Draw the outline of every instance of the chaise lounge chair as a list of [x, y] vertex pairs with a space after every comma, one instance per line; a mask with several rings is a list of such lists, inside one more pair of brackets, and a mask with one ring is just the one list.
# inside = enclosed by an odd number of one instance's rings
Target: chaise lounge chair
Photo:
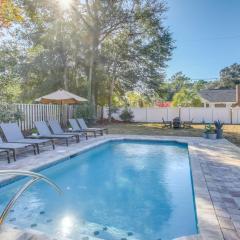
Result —
[[40, 152], [39, 147], [41, 144], [44, 145], [49, 143], [52, 144], [53, 149], [55, 149], [54, 141], [51, 139], [37, 139], [25, 138], [20, 129], [17, 123], [2, 123], [0, 126], [7, 141], [7, 142], [16, 143], [25, 143], [35, 145], [38, 153]]
[[172, 128], [172, 122], [170, 121], [165, 121], [163, 117], [162, 119], [164, 126], [162, 127], [167, 128]]
[[8, 163], [10, 163], [10, 153], [8, 149], [0, 149], [0, 154], [3, 153], [5, 153], [7, 156]]
[[[0, 138], [0, 149], [8, 150], [12, 151], [13, 155], [14, 161], [16, 161], [16, 151], [20, 149], [26, 149], [28, 147], [33, 147], [34, 155], [36, 155], [36, 146], [32, 144], [20, 143], [7, 143], [2, 141], [2, 138]], [[10, 163], [10, 159], [8, 159], [8, 163]]]
[[36, 121], [35, 123], [34, 121], [35, 127], [36, 127], [39, 134], [39, 138], [43, 138], [58, 139], [65, 140], [66, 142], [67, 147], [69, 144], [69, 139], [74, 138], [76, 138], [76, 142], [78, 142], [78, 138], [77, 140], [76, 136], [72, 135], [60, 135], [52, 134], [50, 130], [45, 121]]
[[193, 119], [190, 121], [184, 121], [182, 122], [183, 128], [192, 128], [193, 120]]
[[94, 133], [95, 138], [96, 136], [97, 135], [95, 134], [100, 133], [100, 135], [103, 135], [104, 130], [108, 135], [108, 129], [106, 128], [88, 128], [84, 120], [85, 119], [79, 118], [81, 119], [77, 119], [79, 125], [82, 131], [86, 132], [90, 132]]
[[80, 128], [79, 124], [78, 124], [76, 119], [70, 119], [68, 120], [69, 122], [73, 132], [85, 132]]
[[76, 136], [76, 139], [77, 137], [80, 142], [80, 136], [85, 136], [87, 141], [88, 137], [87, 134], [83, 132], [81, 133], [68, 132], [64, 132], [61, 126], [57, 120], [51, 120], [49, 121], [48, 122], [50, 127], [53, 133], [53, 134], [60, 135], [58, 134], [63, 135], [68, 135], [66, 136], [72, 135]]

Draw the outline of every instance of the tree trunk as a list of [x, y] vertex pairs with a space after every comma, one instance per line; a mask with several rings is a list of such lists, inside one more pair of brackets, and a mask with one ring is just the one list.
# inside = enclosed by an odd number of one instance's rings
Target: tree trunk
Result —
[[97, 100], [97, 91], [96, 74], [96, 70], [98, 51], [100, 34], [97, 28], [96, 29], [92, 34], [92, 42], [90, 59], [89, 68], [89, 72], [88, 81], [89, 79], [88, 88], [88, 97], [93, 113], [93, 118], [96, 118]]
[[63, 74], [64, 88], [64, 89], [68, 91], [68, 82], [67, 73], [67, 69], [65, 66]]
[[109, 108], [108, 115], [108, 122], [111, 123], [112, 113], [112, 100], [114, 85], [114, 79], [112, 78], [110, 79], [109, 88], [109, 92], [108, 107]]
[[113, 72], [111, 79], [110, 77], [109, 86], [109, 92], [108, 107], [109, 108], [108, 115], [108, 122], [111, 123], [112, 117], [112, 100], [114, 87], [116, 71], [116, 64], [114, 61]]
[[101, 123], [103, 123], [104, 113], [104, 106], [101, 106]]

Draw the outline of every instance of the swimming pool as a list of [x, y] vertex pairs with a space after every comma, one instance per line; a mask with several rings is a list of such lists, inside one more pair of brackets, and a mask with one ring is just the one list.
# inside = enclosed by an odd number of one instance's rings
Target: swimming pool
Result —
[[[108, 142], [42, 171], [41, 172], [50, 178], [62, 188], [64, 195], [60, 196], [43, 183], [38, 183], [22, 196], [9, 216], [7, 222], [23, 228], [31, 227], [47, 233], [57, 239], [70, 239], [74, 240], [89, 239], [124, 240], [128, 239], [151, 240], [168, 239], [197, 233], [196, 217], [187, 145], [174, 142], [170, 142], [130, 140]], [[0, 210], [16, 190], [25, 180], [21, 180], [0, 189]]]

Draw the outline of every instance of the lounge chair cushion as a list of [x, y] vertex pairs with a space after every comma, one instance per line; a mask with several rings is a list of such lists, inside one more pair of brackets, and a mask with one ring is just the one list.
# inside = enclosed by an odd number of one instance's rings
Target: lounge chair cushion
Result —
[[18, 123], [4, 123], [0, 124], [2, 130], [5, 136], [7, 141], [10, 142], [15, 142], [15, 141], [20, 139], [24, 139], [24, 137], [20, 129], [17, 124]]
[[31, 146], [31, 144], [17, 143], [6, 143], [2, 141], [2, 138], [0, 138], [0, 148], [9, 149], [17, 149], [26, 147]]
[[36, 124], [35, 125], [40, 135], [40, 137], [58, 138], [70, 138], [75, 136], [73, 135], [67, 135], [61, 134], [55, 135], [57, 134], [52, 134], [47, 125], [46, 122], [42, 121], [38, 121], [34, 123]]
[[24, 138], [23, 134], [22, 134], [21, 130], [17, 124], [18, 123], [4, 123], [0, 125], [6, 138], [8, 142], [22, 143], [35, 144], [39, 144], [48, 142], [50, 140], [36, 139], [28, 139]]
[[90, 131], [100, 131], [107, 130], [107, 128], [88, 128], [84, 120], [85, 119], [77, 119], [81, 128], [83, 129], [81, 130]]
[[48, 122], [51, 128], [53, 133], [56, 134], [64, 134], [64, 132], [59, 123], [57, 120], [52, 120], [48, 121]]
[[37, 121], [36, 120], [35, 125], [40, 135], [45, 136], [51, 136], [52, 134], [47, 125], [46, 122], [42, 121]]
[[47, 139], [38, 139], [24, 138], [25, 139], [21, 139], [17, 141], [13, 141], [16, 142], [23, 143], [36, 144], [40, 144], [45, 143], [51, 141]]
[[82, 130], [79, 126], [76, 119], [69, 119], [69, 122], [74, 132], [75, 131], [81, 131]]

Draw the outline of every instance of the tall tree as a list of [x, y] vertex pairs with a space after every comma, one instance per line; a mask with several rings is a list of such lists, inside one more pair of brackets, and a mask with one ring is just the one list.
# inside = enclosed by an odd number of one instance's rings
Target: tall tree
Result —
[[235, 63], [228, 67], [226, 67], [220, 71], [220, 78], [219, 87], [222, 88], [235, 88], [236, 83], [237, 84], [240, 84], [240, 64]]
[[23, 11], [24, 21], [21, 27], [15, 27], [12, 35], [18, 46], [20, 51], [17, 63], [18, 67], [18, 73], [22, 78], [25, 95], [24, 99], [31, 100], [56, 88], [63, 87], [88, 98], [95, 111], [97, 105], [102, 105], [107, 103], [111, 108], [113, 96], [122, 95], [127, 91], [136, 90], [147, 95], [154, 95], [159, 89], [163, 81], [166, 62], [170, 59], [173, 46], [171, 35], [163, 23], [164, 14], [167, 10], [165, 4], [158, 0], [149, 0], [137, 1], [129, 0], [113, 1], [87, 0], [83, 1], [73, 0], [71, 5], [65, 10], [58, 5], [58, 1], [36, 0], [17, 0], [18, 5]]
[[164, 98], [165, 98], [164, 100], [170, 101], [172, 100], [174, 95], [179, 92], [182, 88], [187, 88], [192, 85], [190, 78], [185, 75], [181, 72], [178, 72], [174, 74], [165, 85], [162, 86], [162, 90], [165, 94]]

